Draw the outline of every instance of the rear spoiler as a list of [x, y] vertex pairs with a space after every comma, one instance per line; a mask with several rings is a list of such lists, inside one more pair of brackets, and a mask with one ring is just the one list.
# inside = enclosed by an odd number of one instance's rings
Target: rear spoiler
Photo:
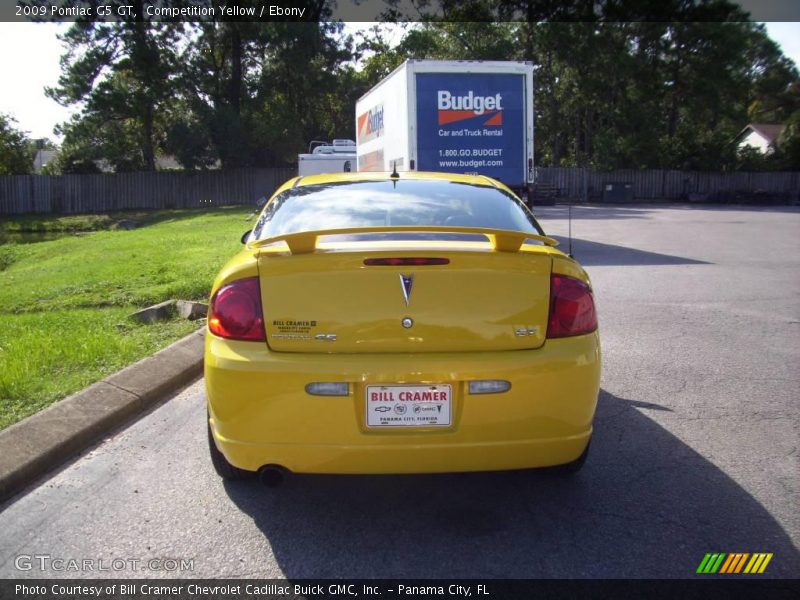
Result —
[[316, 249], [319, 238], [324, 236], [374, 234], [379, 233], [389, 234], [406, 232], [411, 233], [476, 234], [485, 236], [491, 243], [494, 251], [505, 252], [518, 252], [524, 243], [528, 239], [539, 241], [548, 246], [558, 246], [558, 241], [549, 237], [532, 233], [509, 230], [475, 227], [431, 226], [374, 226], [368, 227], [329, 229], [284, 234], [248, 243], [248, 248], [255, 249], [264, 247], [279, 242], [285, 242], [293, 255], [313, 253]]

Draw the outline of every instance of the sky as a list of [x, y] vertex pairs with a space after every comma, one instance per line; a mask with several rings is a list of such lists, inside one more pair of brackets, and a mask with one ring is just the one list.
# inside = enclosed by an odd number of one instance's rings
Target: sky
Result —
[[[62, 43], [56, 38], [57, 33], [66, 29], [70, 24], [36, 23], [16, 23], [0, 22], [0, 81], [5, 82], [0, 88], [0, 112], [16, 118], [18, 128], [25, 131], [30, 138], [46, 137], [58, 141], [59, 137], [52, 132], [56, 125], [69, 119], [74, 110], [64, 107], [45, 96], [44, 87], [56, 85], [60, 72], [59, 60], [63, 52]], [[781, 46], [785, 55], [791, 58], [800, 68], [800, 23], [795, 22], [766, 23], [768, 35]], [[371, 25], [370, 23], [359, 23], [347, 28], [351, 30]]]

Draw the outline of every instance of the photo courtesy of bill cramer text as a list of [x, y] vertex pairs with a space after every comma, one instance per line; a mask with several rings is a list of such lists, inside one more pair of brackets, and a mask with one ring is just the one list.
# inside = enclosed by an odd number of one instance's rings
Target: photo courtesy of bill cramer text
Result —
[[[242, 580], [232, 579], [131, 579], [97, 580], [91, 579], [29, 580], [25, 583], [7, 579], [0, 581], [0, 598], [25, 600], [131, 600], [140, 598], [166, 600], [308, 600], [358, 598], [372, 600], [447, 598], [452, 599], [469, 598], [479, 600], [517, 600], [521, 598], [546, 598], [554, 600], [581, 598], [642, 598], [663, 596], [663, 580], [521, 579], [484, 580], [472, 579], [255, 579]], [[711, 600], [742, 596], [733, 580], [696, 580], [684, 579], [671, 586], [670, 597], [701, 597]], [[797, 597], [798, 586], [787, 585], [779, 590], [770, 580], [751, 581], [748, 597], [768, 597], [779, 600]]]
[[166, 582], [126, 580], [125, 582], [82, 581], [78, 583], [63, 581], [56, 583], [50, 581], [25, 584], [13, 583], [14, 597], [61, 598], [79, 599], [86, 598], [130, 598], [134, 597], [207, 598], [223, 599], [246, 598], [328, 598], [353, 597], [370, 598], [421, 597], [437, 596], [448, 598], [491, 598], [490, 584], [425, 582], [419, 583], [402, 583], [376, 580], [351, 582], [345, 580], [296, 582], [290, 581], [220, 583], [211, 581], [193, 582]]

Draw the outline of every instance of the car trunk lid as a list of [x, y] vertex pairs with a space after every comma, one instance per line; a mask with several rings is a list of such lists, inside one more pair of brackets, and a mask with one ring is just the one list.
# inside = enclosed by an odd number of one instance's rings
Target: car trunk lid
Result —
[[541, 246], [518, 247], [516, 251], [497, 251], [498, 242], [430, 243], [400, 243], [388, 250], [384, 244], [354, 244], [316, 249], [316, 243], [293, 255], [285, 252], [261, 252], [259, 258], [259, 276], [268, 343], [272, 350], [293, 352], [358, 353], [485, 351], [539, 348], [545, 341], [549, 305], [551, 254]]

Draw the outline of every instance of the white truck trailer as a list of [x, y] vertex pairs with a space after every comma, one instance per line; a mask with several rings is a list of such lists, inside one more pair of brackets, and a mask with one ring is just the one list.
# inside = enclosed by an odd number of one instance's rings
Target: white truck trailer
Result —
[[326, 143], [315, 147], [307, 154], [298, 154], [298, 175], [303, 176], [321, 173], [335, 173], [355, 171], [357, 162], [356, 153], [356, 145], [353, 140], [345, 139], [334, 139], [330, 145]]
[[533, 114], [533, 67], [531, 62], [407, 60], [356, 102], [357, 159], [359, 171], [441, 171], [457, 173], [479, 173], [495, 178], [515, 189], [525, 190], [534, 182], [533, 160], [534, 137]]

